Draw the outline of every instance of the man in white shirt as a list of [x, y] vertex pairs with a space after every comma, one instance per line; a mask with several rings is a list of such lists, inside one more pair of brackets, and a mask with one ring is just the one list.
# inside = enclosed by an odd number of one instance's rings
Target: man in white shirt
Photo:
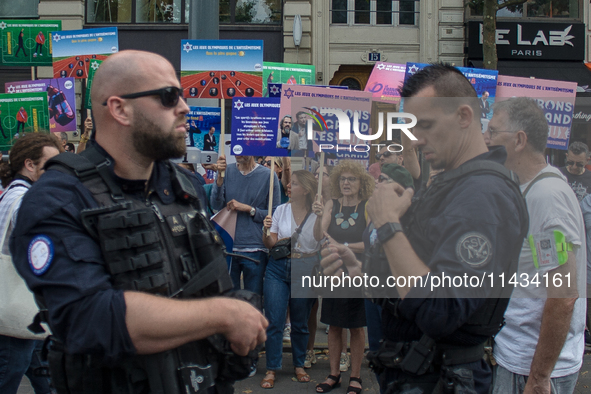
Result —
[[535, 101], [528, 98], [514, 98], [495, 104], [493, 117], [484, 136], [488, 145], [504, 145], [508, 152], [506, 167], [517, 173], [527, 203], [529, 216], [529, 231], [520, 255], [517, 282], [505, 315], [506, 324], [495, 338], [494, 356], [498, 364], [495, 368], [493, 382], [493, 394], [522, 393], [572, 393], [576, 384], [584, 350], [586, 255], [586, 244], [583, 219], [577, 198], [558, 169], [546, 163], [544, 154], [548, 133], [548, 126], [544, 114]]

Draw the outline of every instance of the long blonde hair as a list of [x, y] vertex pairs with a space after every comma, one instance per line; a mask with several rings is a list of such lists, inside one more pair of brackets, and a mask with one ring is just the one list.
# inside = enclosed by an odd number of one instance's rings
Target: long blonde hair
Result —
[[318, 187], [318, 182], [313, 174], [305, 170], [299, 170], [292, 173], [292, 181], [294, 176], [296, 177], [302, 188], [308, 192], [306, 196], [306, 209], [311, 210]]

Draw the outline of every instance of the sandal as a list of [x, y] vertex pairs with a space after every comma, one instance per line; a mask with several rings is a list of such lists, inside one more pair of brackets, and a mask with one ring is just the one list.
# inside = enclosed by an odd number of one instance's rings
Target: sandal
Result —
[[347, 389], [347, 393], [351, 393], [352, 392], [356, 394], [360, 394], [362, 391], [362, 387], [357, 387], [353, 386], [352, 387], [350, 383], [353, 381], [358, 382], [361, 386], [362, 384], [362, 378], [350, 377], [350, 381], [349, 385]]
[[[298, 368], [295, 368], [294, 373], [295, 371], [296, 378], [298, 382], [302, 383], [306, 383], [310, 382], [310, 376], [305, 371], [298, 373], [297, 370]], [[303, 368], [299, 368], [301, 369], [303, 370]]]
[[[332, 384], [326, 383], [321, 383], [316, 386], [316, 392], [319, 393], [327, 393], [331, 391], [332, 389], [340, 387], [341, 383], [341, 374], [337, 375], [339, 376], [329, 375], [328, 374], [327, 380], [329, 379], [334, 381], [335, 383], [331, 385]], [[319, 389], [323, 390], [321, 391], [317, 390]]]
[[275, 371], [268, 370], [265, 375], [265, 378], [263, 378], [260, 384], [260, 387], [264, 389], [270, 389], [274, 387], [275, 375]]

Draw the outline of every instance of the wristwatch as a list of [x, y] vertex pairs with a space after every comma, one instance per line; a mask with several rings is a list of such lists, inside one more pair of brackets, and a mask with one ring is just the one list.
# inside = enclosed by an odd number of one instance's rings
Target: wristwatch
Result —
[[250, 212], [250, 216], [254, 217], [256, 212], [256, 211], [255, 207], [251, 207]]
[[388, 222], [377, 229], [377, 238], [380, 243], [383, 244], [391, 238], [398, 232], [403, 232], [403, 229], [400, 223]]

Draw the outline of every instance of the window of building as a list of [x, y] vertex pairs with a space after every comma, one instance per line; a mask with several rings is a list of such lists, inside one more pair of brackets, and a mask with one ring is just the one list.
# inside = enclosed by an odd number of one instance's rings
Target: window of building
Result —
[[[502, 9], [497, 12], [497, 17], [530, 18], [561, 18], [580, 19], [581, 0], [530, 0], [521, 4], [508, 7]], [[471, 0], [469, 3], [470, 16], [483, 16], [483, 4], [484, 0]], [[500, 4], [507, 0], [498, 0]]]
[[[190, 0], [87, 0], [86, 5], [86, 23], [162, 23], [185, 24], [189, 22], [189, 14]], [[282, 5], [281, 0], [219, 0], [219, 21], [223, 24], [281, 24], [282, 14]]]
[[411, 0], [332, 0], [331, 7], [331, 24], [363, 25], [414, 25], [418, 24], [419, 1]]

